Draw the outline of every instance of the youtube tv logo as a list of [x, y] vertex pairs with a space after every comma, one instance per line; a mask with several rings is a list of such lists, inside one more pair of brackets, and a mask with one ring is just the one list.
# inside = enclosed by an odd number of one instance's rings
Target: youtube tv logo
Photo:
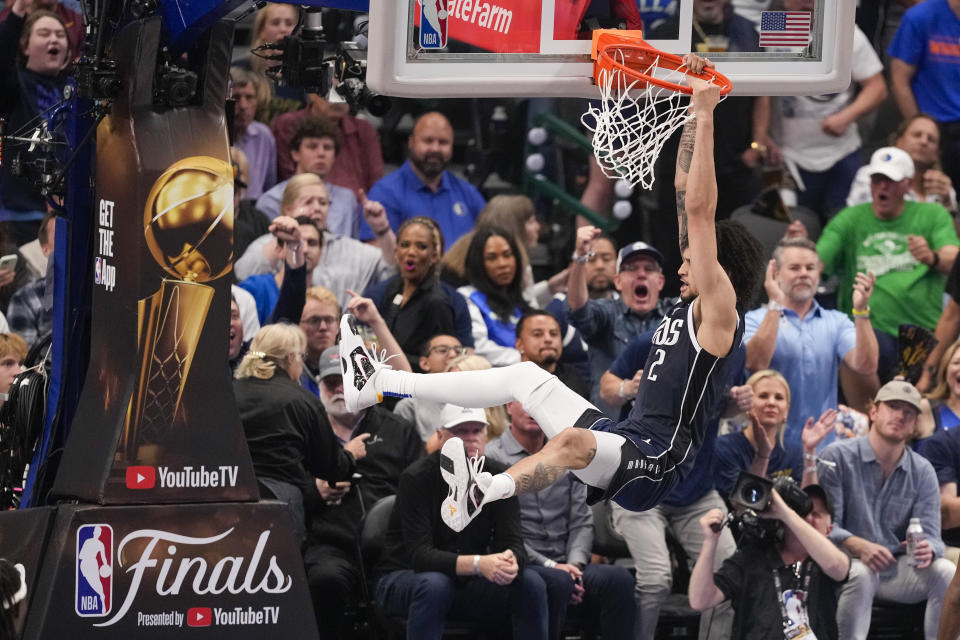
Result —
[[189, 627], [203, 627], [210, 626], [213, 620], [212, 609], [208, 607], [193, 607], [188, 610], [187, 615], [187, 623]]
[[125, 479], [127, 488], [132, 490], [153, 489], [156, 483], [156, 471], [154, 467], [150, 466], [131, 466], [126, 469], [126, 474]]

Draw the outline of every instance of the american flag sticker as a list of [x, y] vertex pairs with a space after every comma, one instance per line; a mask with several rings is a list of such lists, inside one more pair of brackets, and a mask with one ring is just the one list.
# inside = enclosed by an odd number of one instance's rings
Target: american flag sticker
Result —
[[811, 12], [799, 11], [762, 11], [761, 16], [759, 42], [760, 47], [806, 47], [810, 42], [812, 18]]

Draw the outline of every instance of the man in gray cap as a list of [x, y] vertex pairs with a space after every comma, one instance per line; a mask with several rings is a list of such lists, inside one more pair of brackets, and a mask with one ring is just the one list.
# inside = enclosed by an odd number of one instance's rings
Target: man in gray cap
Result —
[[[941, 537], [940, 492], [936, 474], [930, 463], [905, 444], [914, 436], [922, 399], [916, 388], [907, 381], [894, 380], [881, 387], [870, 410], [871, 429], [867, 436], [835, 442], [824, 449], [818, 464], [819, 480], [834, 505], [836, 523], [829, 537], [853, 557], [849, 578], [841, 589], [837, 614], [840, 639], [866, 639], [870, 624], [872, 603], [875, 596], [894, 602], [912, 603], [926, 600], [924, 631], [927, 640], [935, 639], [944, 595], [954, 573], [954, 565], [943, 557], [944, 547]], [[905, 552], [906, 529], [915, 517], [923, 527], [924, 538], [912, 554]]]
[[579, 331], [589, 346], [589, 356], [592, 381], [591, 402], [608, 416], [617, 417], [620, 409], [605, 403], [600, 395], [600, 381], [603, 374], [631, 339], [638, 334], [655, 329], [674, 301], [660, 299], [660, 293], [665, 283], [662, 254], [655, 248], [644, 242], [634, 242], [623, 247], [618, 254], [614, 284], [620, 294], [619, 298], [590, 299], [586, 278], [586, 265], [593, 253], [593, 243], [601, 232], [596, 227], [585, 226], [578, 229], [569, 273], [567, 303], [569, 308], [567, 321]]
[[320, 498], [308, 502], [312, 506], [307, 547], [304, 552], [305, 567], [322, 638], [343, 637], [344, 610], [361, 577], [360, 569], [356, 562], [356, 543], [364, 514], [379, 498], [397, 493], [401, 472], [423, 455], [422, 442], [413, 425], [378, 405], [352, 413], [347, 411], [343, 398], [343, 382], [338, 347], [334, 345], [324, 350], [319, 359], [318, 375], [320, 399], [325, 408], [331, 429], [342, 445], [354, 440], [362, 441], [367, 454], [357, 462], [354, 479], [332, 485], [318, 478], [315, 485]]

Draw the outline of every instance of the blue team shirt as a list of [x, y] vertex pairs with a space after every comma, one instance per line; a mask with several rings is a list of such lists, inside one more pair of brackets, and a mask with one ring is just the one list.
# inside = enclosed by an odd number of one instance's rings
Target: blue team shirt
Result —
[[252, 275], [241, 282], [237, 285], [252, 294], [255, 299], [259, 322], [262, 326], [267, 324], [278, 300], [280, 291], [273, 273]]
[[886, 53], [916, 67], [916, 72], [911, 84], [919, 110], [930, 115], [942, 123], [960, 121], [960, 20], [949, 6], [947, 0], [927, 0], [913, 6], [905, 12], [893, 39]]
[[[379, 180], [369, 191], [368, 199], [380, 202], [385, 208], [392, 229], [396, 231], [402, 222], [411, 217], [420, 216], [430, 217], [438, 223], [447, 247], [451, 246], [456, 240], [474, 228], [475, 220], [486, 203], [479, 191], [472, 184], [455, 176], [447, 171], [443, 172], [440, 186], [435, 193], [418, 178], [412, 169], [408, 160], [397, 170]], [[368, 240], [375, 237], [365, 219], [360, 221], [360, 240]]]

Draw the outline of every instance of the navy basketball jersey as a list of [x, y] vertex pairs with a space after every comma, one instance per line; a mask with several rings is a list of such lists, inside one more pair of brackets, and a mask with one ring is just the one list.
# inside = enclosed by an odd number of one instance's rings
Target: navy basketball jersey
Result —
[[688, 467], [703, 441], [705, 428], [725, 396], [735, 358], [730, 357], [740, 345], [744, 329], [743, 315], [738, 308], [738, 324], [729, 352], [720, 358], [703, 350], [697, 342], [692, 303], [679, 303], [672, 308], [662, 320], [653, 337], [652, 346], [645, 364], [634, 407], [623, 424], [618, 425], [618, 431], [637, 443], [637, 437], [665, 452], [665, 473], [686, 462]]

